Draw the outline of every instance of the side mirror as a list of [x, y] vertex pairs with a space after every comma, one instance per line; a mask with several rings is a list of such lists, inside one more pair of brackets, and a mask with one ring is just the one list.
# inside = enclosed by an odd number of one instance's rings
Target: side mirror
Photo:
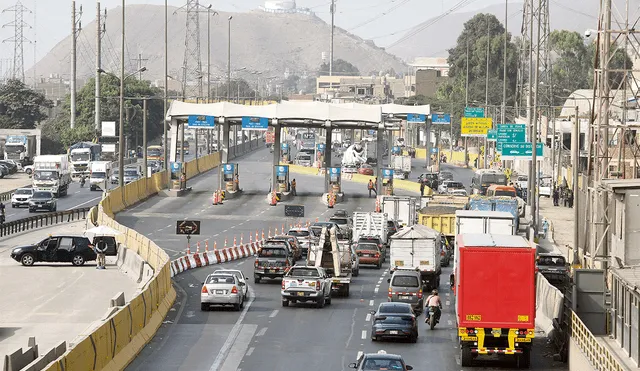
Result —
[[376, 313], [376, 311], [374, 310], [370, 310], [369, 313], [373, 315], [377, 314]]
[[237, 283], [240, 285], [238, 286], [245, 286], [245, 284], [246, 283], [242, 282]]
[[348, 367], [351, 368], [355, 369], [357, 368], [357, 364], [355, 363], [350, 363]]
[[205, 285], [205, 282], [202, 282], [202, 285]]
[[406, 367], [406, 370], [413, 370], [413, 367], [409, 365], [404, 366]]
[[391, 281], [390, 277], [389, 279], [388, 277], [387, 282], [390, 283]]

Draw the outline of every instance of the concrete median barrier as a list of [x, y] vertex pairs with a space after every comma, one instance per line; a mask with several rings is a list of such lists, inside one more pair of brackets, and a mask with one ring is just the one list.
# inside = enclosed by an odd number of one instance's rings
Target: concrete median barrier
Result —
[[243, 244], [233, 247], [222, 249], [218, 249], [206, 252], [187, 255], [174, 260], [171, 263], [171, 276], [173, 277], [185, 271], [197, 268], [245, 258], [252, 256], [257, 253], [265, 241], [261, 240], [260, 241]]
[[560, 318], [563, 308], [564, 295], [555, 286], [551, 285], [545, 277], [541, 274], [537, 272], [536, 283], [536, 326], [545, 332], [548, 338], [554, 329], [553, 326], [553, 318]]

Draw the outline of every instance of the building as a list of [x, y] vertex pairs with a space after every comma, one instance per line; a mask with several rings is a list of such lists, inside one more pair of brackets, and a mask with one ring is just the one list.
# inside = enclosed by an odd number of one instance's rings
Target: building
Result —
[[313, 13], [310, 9], [306, 8], [297, 8], [295, 0], [269, 0], [265, 1], [264, 5], [259, 7], [262, 11], [270, 13], [299, 13], [303, 14], [312, 15]]
[[[418, 57], [412, 62], [408, 64], [408, 70], [405, 76], [405, 97], [409, 97], [419, 95], [430, 97], [434, 96], [438, 86], [443, 82], [447, 80], [450, 67], [446, 58], [438, 57]], [[419, 89], [417, 85], [420, 85]]]
[[403, 96], [405, 89], [403, 79], [387, 76], [321, 76], [316, 78], [316, 93], [319, 95], [321, 100], [329, 100], [335, 98], [339, 98], [346, 101], [365, 101], [379, 103], [383, 103], [392, 102], [395, 98]]

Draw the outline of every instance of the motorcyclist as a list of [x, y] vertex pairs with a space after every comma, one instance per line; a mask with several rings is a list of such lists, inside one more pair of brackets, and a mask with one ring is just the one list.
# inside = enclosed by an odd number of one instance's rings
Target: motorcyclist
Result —
[[86, 177], [83, 175], [81, 178], [80, 184], [82, 188], [83, 187], [84, 187], [86, 181]]
[[436, 323], [438, 323], [441, 315], [442, 303], [438, 294], [438, 290], [434, 288], [431, 295], [426, 299], [425, 304], [426, 309], [425, 311], [426, 315], [427, 313], [425, 322], [429, 322], [429, 309], [433, 308], [434, 316], [435, 314]]

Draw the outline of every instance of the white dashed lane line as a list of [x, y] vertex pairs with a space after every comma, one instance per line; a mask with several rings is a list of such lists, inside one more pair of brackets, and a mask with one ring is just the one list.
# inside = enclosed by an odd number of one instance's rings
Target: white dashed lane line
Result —
[[369, 306], [373, 306], [374, 304], [374, 300], [370, 300], [369, 302]]
[[268, 316], [271, 318], [273, 318], [278, 314], [279, 310], [275, 310]]
[[366, 330], [362, 330], [361, 340], [362, 338], [363, 340], [367, 338], [367, 332]]
[[255, 336], [264, 336], [268, 328], [266, 327], [265, 327], [261, 329]]

